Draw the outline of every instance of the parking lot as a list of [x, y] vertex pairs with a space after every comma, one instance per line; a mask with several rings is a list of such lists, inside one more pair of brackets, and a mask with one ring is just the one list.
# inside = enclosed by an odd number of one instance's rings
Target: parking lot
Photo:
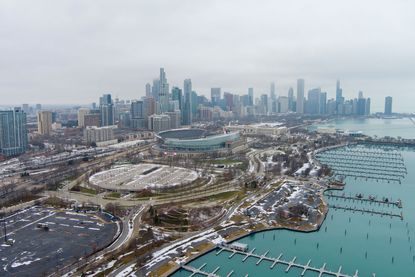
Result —
[[[74, 262], [80, 258], [93, 252], [111, 243], [117, 234], [118, 230], [117, 223], [109, 215], [102, 213], [79, 213], [68, 210], [58, 210], [51, 208], [37, 207], [33, 207], [14, 214], [5, 218], [8, 239], [14, 242], [11, 246], [5, 243], [3, 218], [1, 223], [0, 266], [0, 276], [41, 276], [54, 271], [56, 267], [60, 267], [68, 263]], [[48, 228], [39, 228], [42, 225]]]

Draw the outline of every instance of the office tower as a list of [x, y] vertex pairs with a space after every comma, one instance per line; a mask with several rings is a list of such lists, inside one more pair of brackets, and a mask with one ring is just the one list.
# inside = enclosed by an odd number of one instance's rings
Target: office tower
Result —
[[158, 102], [159, 100], [160, 108], [160, 113], [163, 113], [168, 111], [169, 99], [169, 85], [167, 82], [166, 75], [164, 69], [165, 68], [160, 68], [160, 80], [159, 97]]
[[83, 128], [85, 127], [85, 115], [87, 115], [88, 114], [90, 110], [87, 108], [82, 108], [78, 109], [77, 113], [78, 123], [78, 127]]
[[320, 88], [316, 88], [308, 91], [307, 109], [307, 113], [310, 114], [319, 114], [320, 112], [320, 96], [321, 90]]
[[358, 99], [363, 98], [363, 93], [364, 92], [360, 91], [358, 93]]
[[302, 114], [304, 113], [304, 88], [305, 84], [304, 79], [298, 79], [297, 82], [297, 96], [296, 111], [297, 113]]
[[385, 96], [385, 105], [384, 114], [388, 116], [391, 116], [392, 114], [392, 100], [393, 100], [391, 96], [387, 96], [386, 98]]
[[319, 109], [320, 109], [319, 113], [325, 115], [323, 114], [327, 114], [327, 92], [321, 92], [320, 94], [320, 98]]
[[361, 99], [357, 99], [357, 115], [362, 116], [364, 116], [366, 113], [366, 99], [364, 98], [359, 98]]
[[36, 104], [35, 108], [36, 106], [35, 110], [36, 108], [36, 111], [40, 111], [42, 109], [42, 105], [40, 104]]
[[213, 117], [213, 112], [211, 107], [209, 107], [203, 106], [199, 108], [199, 119], [202, 121], [212, 121]]
[[143, 97], [144, 109], [144, 117], [147, 117], [156, 113], [156, 102], [154, 98], [155, 97]]
[[327, 114], [328, 114], [332, 115], [337, 113], [336, 109], [337, 107], [337, 105], [335, 99], [331, 99], [327, 101], [327, 110], [326, 108]]
[[276, 91], [275, 82], [271, 82], [270, 87], [270, 97], [271, 101], [275, 101], [276, 99]]
[[176, 129], [180, 127], [181, 125], [181, 114], [180, 110], [175, 110], [177, 111], [168, 112], [164, 113], [170, 117], [170, 129]]
[[149, 116], [148, 121], [148, 129], [152, 130], [157, 133], [165, 130], [169, 130], [170, 128], [170, 116], [169, 116], [166, 114], [158, 115], [154, 114], [154, 115]]
[[368, 115], [366, 116], [370, 115], [371, 111], [371, 106], [370, 108], [371, 104], [371, 99], [369, 98], [366, 99], [365, 115]]
[[285, 96], [280, 96], [278, 99], [278, 111], [276, 112], [283, 113], [288, 113], [289, 109], [289, 97]]
[[288, 101], [289, 111], [294, 111], [292, 112], [296, 111], [294, 109], [294, 91], [292, 87], [290, 87], [288, 91]]
[[133, 101], [131, 102], [130, 113], [130, 127], [137, 129], [144, 129], [146, 126], [146, 121], [144, 116], [145, 114], [144, 102], [142, 101]]
[[192, 91], [191, 96], [191, 106], [192, 118], [196, 117], [197, 113], [197, 109], [199, 104], [199, 98], [196, 92], [197, 91]]
[[145, 86], [146, 97], [148, 97], [152, 96], [151, 85], [150, 83], [147, 83]]
[[336, 102], [337, 104], [341, 103], [342, 99], [342, 90], [340, 86], [340, 82], [341, 81], [337, 80], [336, 85]]
[[223, 97], [224, 99], [225, 107], [227, 111], [232, 111], [233, 107], [233, 94], [228, 92], [224, 92], [224, 97]]
[[38, 133], [42, 135], [46, 135], [47, 136], [51, 134], [52, 128], [52, 112], [48, 111], [38, 111], [37, 115]]
[[12, 110], [0, 111], [0, 154], [7, 157], [22, 154], [27, 150], [28, 145], [27, 122], [26, 117], [26, 113], [19, 108], [15, 108]]
[[211, 101], [213, 106], [215, 106], [219, 105], [219, 103], [221, 99], [221, 88], [217, 87], [218, 88], [211, 88]]
[[158, 79], [154, 79], [153, 82], [152, 91], [152, 95], [156, 102], [160, 101], [159, 100], [160, 83], [160, 80]]
[[98, 110], [91, 110], [89, 114], [84, 115], [84, 127], [93, 126], [99, 127], [101, 125], [100, 122], [101, 117], [100, 115], [100, 111]]
[[336, 85], [336, 110], [338, 114], [343, 114], [344, 106], [343, 108], [344, 101], [344, 97], [342, 95], [342, 90], [340, 86], [340, 82], [341, 81], [337, 80]]
[[23, 112], [27, 113], [26, 114], [26, 115], [29, 114], [30, 110], [30, 106], [27, 104], [23, 104], [22, 107]]
[[191, 79], [185, 79], [184, 82], [184, 105], [182, 113], [182, 125], [191, 125], [192, 123], [192, 102], [191, 104], [192, 96], [192, 86]]
[[254, 104], [254, 89], [252, 88], [248, 88], [249, 105], [249, 106], [253, 106]]
[[132, 101], [131, 104], [130, 115], [131, 113], [131, 118], [143, 118], [144, 116], [144, 102], [142, 101]]
[[179, 110], [182, 110], [183, 108], [183, 94], [181, 89], [177, 87], [173, 87], [172, 90], [172, 100], [177, 101], [178, 101], [179, 105]]
[[101, 117], [100, 122], [101, 122], [101, 126], [107, 126], [114, 125], [114, 108], [111, 96], [111, 94], [104, 94], [100, 99], [100, 113]]
[[266, 94], [262, 94], [260, 99], [261, 113], [266, 115], [267, 113], [268, 115], [268, 95]]

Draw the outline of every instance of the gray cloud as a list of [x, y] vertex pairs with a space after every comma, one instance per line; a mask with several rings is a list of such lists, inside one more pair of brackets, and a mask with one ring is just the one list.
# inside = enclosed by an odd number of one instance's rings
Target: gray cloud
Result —
[[170, 84], [182, 86], [183, 79], [191, 77], [195, 88], [200, 93], [207, 94], [211, 86], [221, 86], [225, 90], [237, 93], [245, 93], [248, 87], [254, 86], [257, 94], [267, 92], [271, 81], [276, 81], [278, 93], [285, 95], [289, 86], [294, 86], [296, 78], [305, 77], [307, 88], [319, 86], [333, 97], [336, 78], [341, 78], [346, 96], [355, 97], [359, 89], [372, 98], [375, 108], [382, 109], [384, 95], [395, 95], [395, 103], [406, 111], [413, 111], [408, 100], [415, 101], [415, 51], [414, 15], [415, 1], [331, 1], [327, 0], [307, 1], [245, 1], [241, 0], [211, 1], [200, 0], [98, 1], [69, 0], [65, 1], [26, 1], [4, 0], [0, 3], [0, 91], [2, 103], [18, 104], [26, 102], [33, 103], [88, 103], [97, 100], [101, 93], [110, 92], [122, 98], [137, 98], [144, 94], [144, 84], [157, 76], [159, 67], [165, 67]]

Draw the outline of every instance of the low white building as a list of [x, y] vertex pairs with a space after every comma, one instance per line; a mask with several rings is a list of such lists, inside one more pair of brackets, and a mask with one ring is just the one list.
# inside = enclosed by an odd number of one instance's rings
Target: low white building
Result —
[[100, 127], [92, 126], [88, 126], [84, 131], [84, 139], [87, 144], [92, 144], [90, 143], [94, 142], [98, 144], [96, 145], [104, 143], [102, 142], [110, 142], [115, 141], [114, 136], [114, 130], [118, 127], [114, 125], [110, 126]]
[[229, 131], [238, 131], [243, 135], [260, 135], [275, 136], [282, 135], [288, 133], [288, 128], [284, 126], [272, 124], [268, 125], [269, 124], [257, 124], [253, 125], [236, 125], [226, 126], [225, 129]]

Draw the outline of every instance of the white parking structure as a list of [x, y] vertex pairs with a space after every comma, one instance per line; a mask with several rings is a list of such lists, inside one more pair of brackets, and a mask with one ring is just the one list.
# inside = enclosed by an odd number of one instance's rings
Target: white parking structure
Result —
[[118, 191], [139, 191], [145, 189], [159, 189], [172, 187], [180, 185], [185, 185], [195, 181], [198, 177], [198, 173], [195, 171], [183, 168], [156, 164], [140, 164], [138, 165], [125, 165], [113, 168], [109, 170], [97, 173], [90, 177], [89, 181], [91, 186], [95, 186], [104, 189]]

